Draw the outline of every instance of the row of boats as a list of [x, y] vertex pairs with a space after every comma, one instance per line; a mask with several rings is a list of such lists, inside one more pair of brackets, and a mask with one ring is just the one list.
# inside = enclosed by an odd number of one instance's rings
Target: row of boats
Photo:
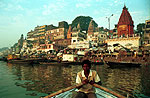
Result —
[[[71, 61], [61, 61], [53, 60], [43, 59], [39, 59], [35, 58], [37, 59], [12, 59], [7, 61], [8, 63], [23, 64], [34, 64], [49, 65], [79, 65], [83, 62]], [[141, 66], [141, 64], [136, 62], [130, 62], [118, 61], [120, 62], [113, 61], [115, 62], [111, 61], [100, 61], [98, 62], [91, 62], [92, 64], [97, 65], [102, 65], [106, 64], [111, 67], [137, 67]]]
[[[52, 59], [44, 58], [23, 58], [25, 59], [17, 58], [10, 59], [4, 58], [0, 59], [0, 60], [7, 61], [8, 63], [23, 64], [35, 64], [50, 65], [79, 65], [83, 62], [78, 60], [77, 60], [76, 56], [72, 55], [64, 55], [64, 56], [61, 60], [56, 57]], [[100, 60], [98, 61], [91, 61], [92, 64], [97, 65], [102, 65], [106, 64], [111, 67], [137, 67], [141, 66], [141, 63], [135, 62], [120, 61], [104, 60]]]

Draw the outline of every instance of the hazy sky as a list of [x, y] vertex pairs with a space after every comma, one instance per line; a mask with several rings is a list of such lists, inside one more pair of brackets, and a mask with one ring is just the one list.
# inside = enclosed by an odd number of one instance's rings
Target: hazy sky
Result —
[[136, 25], [140, 23], [144, 23], [146, 19], [150, 19], [150, 0], [0, 0], [0, 48], [8, 46], [9, 47], [16, 43], [23, 33], [25, 37], [29, 31], [34, 29], [37, 25], [41, 26], [42, 25], [48, 25], [52, 24], [56, 26], [58, 26], [58, 22], [62, 21], [66, 21], [70, 24], [76, 17], [81, 15], [84, 16], [90, 16], [97, 22], [99, 27], [103, 27], [108, 28], [108, 21], [106, 17], [108, 17], [112, 14], [114, 14], [115, 15], [111, 17], [111, 29], [114, 28], [114, 24], [117, 24], [123, 8], [125, 4], [133, 19], [135, 27], [134, 29], [136, 29]]

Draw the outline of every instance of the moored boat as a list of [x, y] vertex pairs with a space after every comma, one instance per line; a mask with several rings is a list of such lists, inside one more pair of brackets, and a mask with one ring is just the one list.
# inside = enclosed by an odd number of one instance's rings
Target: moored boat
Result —
[[107, 62], [105, 63], [111, 67], [140, 67], [142, 65], [140, 63], [132, 62], [122, 62], [124, 61], [116, 62], [110, 61], [106, 61]]
[[8, 63], [23, 64], [38, 64], [39, 63], [38, 60], [28, 59], [11, 59], [7, 61], [9, 62]]
[[61, 64], [62, 65], [80, 65], [82, 63], [80, 62], [75, 62], [63, 61], [59, 62], [57, 61], [54, 61], [50, 62], [39, 62], [40, 64], [45, 65], [55, 65], [55, 64], [57, 65]]
[[98, 65], [103, 65], [105, 63], [102, 61], [98, 62], [91, 62], [91, 64]]

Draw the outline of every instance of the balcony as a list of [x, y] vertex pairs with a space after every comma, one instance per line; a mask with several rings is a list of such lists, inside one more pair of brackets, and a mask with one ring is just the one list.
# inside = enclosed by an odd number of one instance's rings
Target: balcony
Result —
[[146, 25], [146, 28], [150, 28], [150, 25]]

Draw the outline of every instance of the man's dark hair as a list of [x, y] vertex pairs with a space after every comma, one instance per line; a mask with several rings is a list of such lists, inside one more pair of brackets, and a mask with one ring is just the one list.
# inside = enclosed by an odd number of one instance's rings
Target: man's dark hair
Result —
[[91, 62], [88, 60], [84, 60], [82, 63], [82, 68], [84, 64], [90, 65], [89, 66], [91, 69]]

